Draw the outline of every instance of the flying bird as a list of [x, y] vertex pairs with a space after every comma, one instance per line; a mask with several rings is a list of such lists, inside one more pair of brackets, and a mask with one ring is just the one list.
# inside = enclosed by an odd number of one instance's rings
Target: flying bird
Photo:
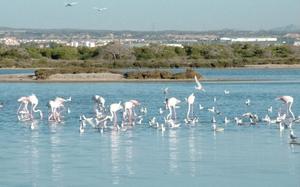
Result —
[[93, 9], [94, 9], [98, 12], [100, 13], [105, 10], [107, 10], [107, 8], [103, 8], [93, 7]]
[[195, 89], [201, 91], [205, 91], [203, 87], [199, 81], [196, 75], [195, 74], [194, 78], [197, 86], [195, 86]]
[[65, 3], [65, 7], [70, 7], [74, 6], [78, 4], [78, 2], [68, 2], [70, 3]]

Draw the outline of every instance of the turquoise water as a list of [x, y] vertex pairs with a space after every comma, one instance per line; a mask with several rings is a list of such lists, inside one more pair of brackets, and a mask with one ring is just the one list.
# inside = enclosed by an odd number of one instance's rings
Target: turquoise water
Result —
[[5, 74], [34, 74], [34, 70], [30, 69], [0, 69], [0, 75]]
[[[204, 83], [205, 93], [196, 93], [196, 105], [200, 103], [208, 109], [214, 105], [223, 113], [217, 119], [218, 125], [225, 128], [224, 132], [216, 133], [212, 131], [210, 122], [212, 115], [205, 110], [201, 111], [195, 106], [195, 113], [201, 120], [193, 127], [186, 126], [183, 121], [187, 108], [184, 98], [194, 92], [194, 83], [190, 83], [57, 83], [38, 84], [34, 83], [0, 83], [0, 100], [4, 103], [4, 107], [0, 110], [0, 186], [185, 186], [290, 186], [300, 186], [300, 146], [290, 147], [289, 142], [289, 130], [280, 132], [276, 124], [268, 125], [261, 123], [254, 125], [237, 126], [233, 123], [223, 124], [224, 115], [230, 117], [239, 116], [248, 111], [256, 113], [261, 117], [265, 115], [269, 106], [273, 106], [272, 118], [276, 116], [280, 103], [274, 100], [279, 95], [290, 95], [294, 97], [293, 110], [296, 116], [300, 115], [300, 84], [294, 83], [269, 83], [257, 82], [249, 84], [239, 83]], [[102, 95], [106, 100], [107, 104], [114, 102], [136, 99], [149, 109], [142, 125], [138, 125], [124, 132], [106, 131], [102, 134], [91, 128], [87, 128], [83, 134], [79, 134], [79, 115], [84, 114], [92, 117], [93, 105], [91, 98], [95, 94]], [[29, 123], [18, 122], [16, 114], [18, 106], [17, 99], [22, 96], [31, 94], [35, 93], [40, 101], [39, 108], [47, 115], [47, 101], [57, 96], [67, 97], [72, 96], [72, 101], [70, 105], [71, 112], [65, 119], [65, 123], [58, 125], [49, 124], [46, 119], [37, 122], [39, 128], [31, 130]], [[170, 96], [174, 96], [183, 101], [177, 111], [179, 119], [182, 125], [179, 129], [168, 129], [163, 133], [158, 130], [150, 128], [147, 121], [155, 115], [162, 124], [162, 118], [159, 114], [158, 109], [163, 106], [164, 97], [161, 90], [169, 86]], [[300, 136], [300, 129], [299, 124], [294, 124], [294, 133]], [[251, 105], [247, 107], [244, 103], [247, 98], [251, 99]], [[224, 95], [223, 89], [230, 90], [230, 95]], [[289, 75], [298, 77], [297, 72], [294, 76], [292, 69]], [[214, 97], [218, 98], [216, 104], [212, 103]]]

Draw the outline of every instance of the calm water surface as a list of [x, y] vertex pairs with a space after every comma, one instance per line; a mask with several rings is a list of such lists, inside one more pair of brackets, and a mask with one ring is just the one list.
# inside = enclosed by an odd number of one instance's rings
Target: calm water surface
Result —
[[[213, 106], [213, 96], [217, 98], [216, 106], [222, 113], [217, 119], [219, 126], [225, 127], [225, 131], [221, 133], [213, 133], [210, 122], [212, 116], [206, 111], [200, 111], [195, 105], [195, 114], [200, 117], [200, 122], [194, 127], [186, 127], [183, 122], [187, 108], [186, 103], [182, 102], [177, 112], [182, 125], [179, 129], [162, 132], [148, 127], [148, 119], [155, 116], [162, 122], [162, 118], [159, 114], [158, 110], [162, 105], [164, 97], [161, 88], [169, 87], [171, 95], [182, 100], [193, 92], [194, 83], [94, 83], [74, 84], [50, 83], [46, 84], [24, 83], [0, 83], [0, 100], [5, 104], [0, 113], [1, 122], [0, 129], [0, 186], [173, 186], [274, 186], [300, 186], [300, 147], [289, 147], [289, 130], [279, 132], [277, 125], [266, 125], [262, 123], [256, 126], [237, 126], [231, 123], [226, 126], [222, 123], [224, 116], [232, 117], [240, 115], [248, 111], [256, 113], [260, 116], [264, 116], [268, 107], [272, 105], [275, 111], [272, 116], [276, 116], [276, 110], [281, 104], [273, 98], [282, 95], [291, 95], [295, 99], [293, 110], [296, 116], [300, 115], [300, 84], [294, 83], [262, 83], [258, 82], [250, 84], [236, 83], [204, 83], [207, 93], [196, 93], [196, 106], [200, 103], [207, 108]], [[79, 115], [84, 114], [88, 116], [92, 116], [93, 103], [91, 98], [95, 93], [106, 97], [107, 104], [136, 98], [149, 109], [143, 124], [124, 132], [116, 132], [106, 131], [102, 134], [91, 128], [86, 129], [85, 133], [79, 135]], [[40, 98], [39, 108], [47, 115], [47, 101], [57, 96], [68, 97], [72, 95], [71, 112], [65, 119], [65, 123], [57, 126], [50, 124], [45, 120], [38, 122], [38, 129], [30, 130], [30, 124], [17, 121], [16, 113], [18, 106], [17, 99], [21, 96], [34, 93]], [[248, 108], [243, 104], [248, 97], [252, 100], [252, 104]], [[300, 135], [300, 125], [296, 124], [294, 128], [295, 134]], [[230, 95], [223, 95], [224, 88], [230, 90]], [[290, 70], [291, 76], [298, 76], [298, 71], [293, 75], [294, 70]]]

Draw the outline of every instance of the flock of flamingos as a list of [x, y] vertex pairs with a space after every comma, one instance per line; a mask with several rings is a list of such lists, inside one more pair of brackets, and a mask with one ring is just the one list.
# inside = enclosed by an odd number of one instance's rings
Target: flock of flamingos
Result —
[[[83, 134], [88, 124], [89, 125], [103, 133], [105, 129], [109, 129], [119, 131], [124, 131], [138, 124], [142, 124], [143, 118], [147, 112], [147, 107], [142, 107], [140, 102], [136, 100], [132, 100], [122, 103], [120, 102], [111, 104], [107, 109], [105, 105], [105, 99], [100, 96], [96, 95], [92, 97], [94, 104], [94, 116], [89, 118], [88, 118], [83, 115], [80, 116], [79, 132]], [[280, 130], [289, 129], [290, 131], [290, 135], [291, 143], [298, 144], [297, 139], [293, 131], [293, 125], [300, 121], [299, 117], [296, 119], [292, 111], [292, 107], [294, 99], [290, 96], [280, 96], [275, 99], [282, 101], [283, 104], [278, 113], [277, 118], [271, 119], [268, 113], [264, 118], [259, 118], [256, 114], [246, 113], [239, 117], [236, 117], [232, 119], [237, 125], [249, 124], [254, 125], [260, 122], [264, 122], [270, 124], [274, 123], [278, 124]], [[176, 109], [181, 102], [180, 100], [174, 97], [168, 97], [168, 88], [163, 90], [164, 96], [165, 94], [164, 107], [159, 108], [159, 113], [164, 117], [164, 123], [159, 123], [155, 116], [147, 123], [150, 127], [155, 128], [163, 132], [168, 128], [173, 129], [181, 126], [177, 119]], [[19, 98], [18, 101], [20, 104], [17, 113], [19, 121], [33, 121], [35, 117], [34, 114], [37, 113], [42, 120], [43, 116], [42, 111], [37, 109], [38, 101], [36, 95], [32, 94], [32, 95]], [[48, 104], [49, 108], [48, 121], [58, 123], [63, 122], [63, 113], [69, 113], [69, 109], [66, 109], [66, 103], [71, 102], [71, 97], [67, 99], [58, 97], [53, 100], [50, 100]], [[188, 105], [187, 112], [184, 121], [185, 125], [195, 126], [199, 119], [194, 116], [194, 108], [195, 96], [193, 92], [185, 100]], [[214, 107], [208, 109], [213, 115], [211, 122], [213, 131], [218, 132], [224, 131], [224, 128], [218, 127], [215, 118], [220, 112]], [[195, 90], [198, 92], [206, 92], [196, 76], [195, 75]], [[230, 119], [225, 116], [224, 121], [225, 124], [230, 123]], [[122, 115], [121, 125], [118, 124], [118, 116]], [[245, 103], [246, 105], [250, 105], [251, 101], [248, 99]], [[230, 94], [229, 90], [224, 90], [224, 94]], [[135, 111], [139, 106], [139, 116]], [[204, 109], [200, 104], [199, 106], [200, 111]], [[272, 113], [272, 106], [267, 110]]]

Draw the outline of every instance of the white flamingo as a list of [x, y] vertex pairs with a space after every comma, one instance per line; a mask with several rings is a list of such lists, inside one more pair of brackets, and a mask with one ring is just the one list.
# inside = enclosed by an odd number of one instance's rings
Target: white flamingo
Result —
[[117, 112], [121, 110], [123, 110], [123, 105], [122, 107], [121, 102], [117, 103], [114, 103], [110, 105], [110, 110], [111, 116], [109, 117], [112, 122], [113, 120], [113, 124], [114, 128], [119, 129], [120, 129], [120, 128], [117, 123], [118, 119], [117, 118]]
[[290, 113], [292, 117], [293, 120], [295, 120], [295, 118], [294, 114], [291, 109], [292, 106], [294, 101], [293, 97], [289, 96], [281, 96], [276, 99], [279, 100], [283, 101], [286, 105], [287, 110], [286, 114], [288, 115], [288, 113]]
[[189, 122], [190, 120], [190, 114], [191, 112], [193, 116], [194, 111], [193, 113], [193, 105], [195, 100], [195, 96], [193, 92], [187, 99], [188, 107], [187, 116], [186, 117]]
[[129, 101], [124, 103], [123, 121], [125, 122], [126, 120], [126, 116], [128, 119], [128, 121], [130, 125], [133, 125], [134, 112], [134, 108], [139, 105], [141, 104], [136, 100], [131, 100]]
[[181, 101], [175, 98], [176, 97], [172, 97], [168, 99], [167, 98], [166, 105], [169, 110], [169, 114], [167, 115], [167, 119], [172, 119], [173, 116], [176, 121], [176, 105], [178, 105]]
[[66, 99], [60, 97], [56, 97], [55, 100], [51, 100], [49, 101], [49, 105], [51, 109], [50, 116], [49, 114], [48, 120], [51, 121], [59, 122], [61, 121], [61, 117], [60, 115], [61, 109], [65, 108], [64, 107], [64, 103], [69, 102], [71, 101], [71, 97], [67, 99]]

